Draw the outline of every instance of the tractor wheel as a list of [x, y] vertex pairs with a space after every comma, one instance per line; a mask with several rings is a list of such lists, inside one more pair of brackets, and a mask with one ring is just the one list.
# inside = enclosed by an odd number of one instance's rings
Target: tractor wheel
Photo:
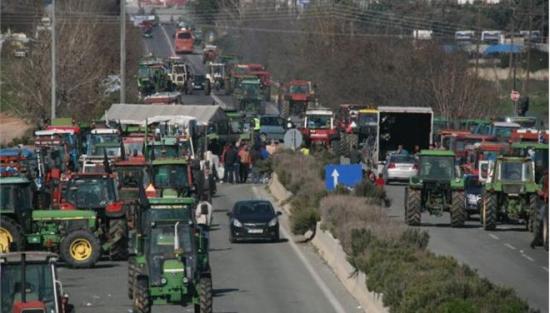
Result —
[[542, 239], [544, 248], [547, 252], [549, 249], [549, 223], [548, 208], [548, 204], [546, 204], [544, 212], [543, 221]]
[[465, 206], [465, 196], [463, 191], [457, 191], [452, 193], [452, 201], [450, 214], [451, 216], [451, 223], [452, 227], [460, 227], [464, 226], [465, 221], [467, 217]]
[[421, 222], [421, 194], [420, 190], [414, 190], [407, 187], [406, 190], [406, 195], [405, 212], [406, 224], [413, 226], [419, 226]]
[[151, 304], [150, 299], [147, 279], [143, 278], [139, 278], [136, 283], [135, 286], [133, 298], [133, 312], [138, 313], [151, 313]]
[[12, 247], [16, 251], [23, 250], [24, 245], [23, 234], [23, 230], [21, 226], [9, 217], [2, 216], [0, 219], [0, 253], [5, 253], [10, 252]]
[[128, 257], [128, 236], [127, 223], [125, 218], [120, 218], [116, 219], [110, 219], [109, 222], [108, 240], [111, 244], [109, 255], [112, 260], [126, 260]]
[[99, 239], [94, 234], [87, 230], [80, 229], [71, 232], [61, 240], [60, 247], [60, 254], [63, 260], [72, 267], [77, 268], [88, 268], [94, 265], [99, 259], [101, 255], [101, 247]]
[[492, 194], [484, 194], [483, 199], [482, 215], [481, 218], [483, 226], [485, 230], [493, 230], [496, 228], [497, 214], [497, 199], [496, 195]]
[[212, 298], [212, 283], [211, 278], [204, 277], [200, 279], [198, 288], [199, 304], [195, 304], [194, 309], [194, 313], [212, 313], [213, 302]]
[[135, 281], [137, 271], [134, 258], [129, 258], [128, 261], [128, 295], [129, 299], [133, 299], [135, 287], [136, 279]]

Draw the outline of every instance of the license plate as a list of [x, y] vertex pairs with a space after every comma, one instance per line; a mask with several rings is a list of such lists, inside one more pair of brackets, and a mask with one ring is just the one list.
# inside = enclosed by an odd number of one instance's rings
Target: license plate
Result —
[[263, 233], [263, 229], [249, 229], [248, 232], [254, 234], [259, 234]]

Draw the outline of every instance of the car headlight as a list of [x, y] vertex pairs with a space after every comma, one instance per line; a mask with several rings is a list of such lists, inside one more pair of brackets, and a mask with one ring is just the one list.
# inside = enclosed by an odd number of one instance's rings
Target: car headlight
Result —
[[268, 224], [269, 227], [272, 227], [277, 225], [278, 221], [278, 220], [276, 217], [271, 220], [270, 221]]
[[243, 226], [241, 222], [236, 219], [234, 219], [233, 222], [233, 226], [237, 227], [241, 227]]

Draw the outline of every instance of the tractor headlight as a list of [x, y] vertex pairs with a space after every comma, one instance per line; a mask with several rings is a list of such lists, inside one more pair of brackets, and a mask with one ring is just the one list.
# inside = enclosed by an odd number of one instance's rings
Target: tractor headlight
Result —
[[168, 282], [167, 281], [166, 278], [162, 277], [164, 278], [161, 278], [161, 284], [164, 285]]
[[233, 226], [238, 227], [239, 227], [239, 228], [243, 226], [241, 222], [236, 219], [234, 219], [233, 222]]
[[270, 221], [268, 224], [269, 227], [273, 227], [277, 225], [278, 221], [278, 220], [276, 217], [271, 220]]

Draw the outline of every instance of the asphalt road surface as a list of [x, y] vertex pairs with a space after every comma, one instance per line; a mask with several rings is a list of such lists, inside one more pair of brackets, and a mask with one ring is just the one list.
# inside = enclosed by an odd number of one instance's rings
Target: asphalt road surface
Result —
[[[288, 230], [282, 231], [281, 241], [276, 243], [245, 243], [231, 244], [228, 240], [228, 220], [226, 213], [237, 200], [268, 198], [262, 185], [251, 185], [247, 184], [235, 185], [223, 184], [218, 187], [219, 193], [213, 202], [214, 208], [214, 226], [210, 234], [211, 238], [210, 260], [213, 274], [214, 312], [265, 313], [291, 313], [309, 312], [313, 313], [350, 312], [363, 312], [357, 302], [348, 294], [332, 272], [322, 261], [309, 244], [296, 244], [288, 241]], [[127, 262], [115, 262], [103, 261], [96, 268], [79, 270], [61, 267], [59, 271], [63, 285], [78, 313], [110, 313], [131, 312], [131, 302], [127, 297]], [[193, 312], [192, 306], [184, 308], [171, 305], [153, 306], [153, 312]], [[281, 224], [287, 225], [287, 217], [282, 215]]]
[[[453, 228], [449, 227], [450, 217], [447, 213], [440, 217], [431, 216], [427, 213], [422, 213], [422, 228], [428, 231], [430, 235], [429, 249], [438, 254], [449, 255], [477, 270], [480, 275], [488, 278], [491, 282], [515, 289], [521, 298], [527, 299], [530, 305], [544, 312], [548, 312], [549, 289], [548, 270], [548, 253], [543, 248], [531, 249], [529, 245], [532, 238], [523, 225], [498, 225], [496, 231], [486, 231], [481, 227], [477, 216], [467, 223], [465, 228]], [[404, 186], [391, 185], [386, 188], [389, 196], [392, 200], [391, 215], [404, 222]]]

